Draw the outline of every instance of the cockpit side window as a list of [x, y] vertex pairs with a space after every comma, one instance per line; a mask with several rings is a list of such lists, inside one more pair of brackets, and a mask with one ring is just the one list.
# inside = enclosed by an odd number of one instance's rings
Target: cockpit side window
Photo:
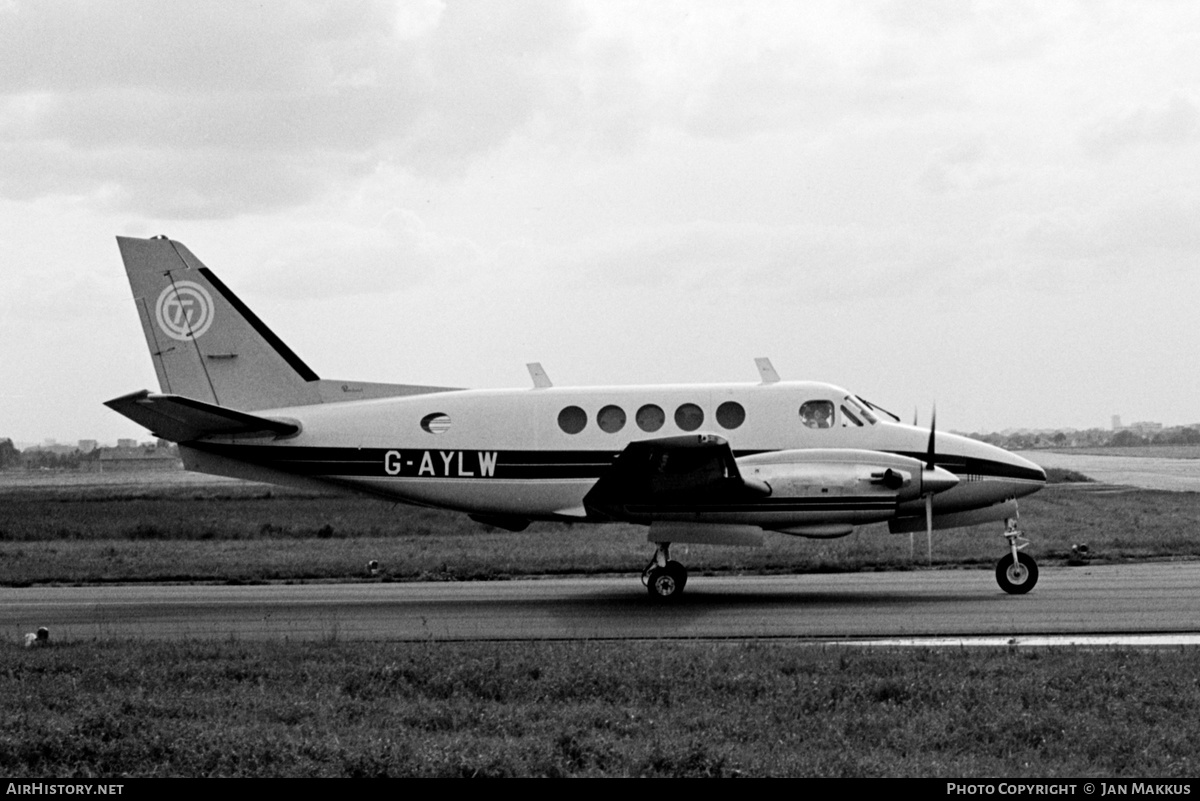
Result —
[[799, 412], [802, 423], [808, 428], [829, 428], [833, 426], [834, 405], [831, 401], [823, 400], [811, 400], [801, 405]]

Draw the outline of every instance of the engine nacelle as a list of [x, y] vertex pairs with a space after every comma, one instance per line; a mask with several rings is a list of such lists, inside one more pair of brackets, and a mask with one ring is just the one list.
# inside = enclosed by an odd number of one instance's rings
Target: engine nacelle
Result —
[[899, 503], [920, 498], [922, 490], [922, 462], [913, 458], [875, 451], [847, 449], [806, 449], [782, 451], [739, 458], [737, 463], [744, 479], [761, 482], [769, 486], [771, 498], [804, 498], [862, 496], [873, 496]]

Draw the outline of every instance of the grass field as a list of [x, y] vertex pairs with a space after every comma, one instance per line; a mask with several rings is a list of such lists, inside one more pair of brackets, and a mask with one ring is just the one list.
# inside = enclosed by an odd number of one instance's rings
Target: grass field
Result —
[[[218, 484], [189, 486], [10, 487], [0, 493], [0, 584], [198, 581], [368, 580], [367, 563], [375, 559], [382, 568], [374, 580], [482, 579], [534, 575], [640, 572], [652, 551], [642, 526], [539, 524], [519, 533], [488, 529], [460, 515], [364, 499], [319, 495], [256, 485]], [[1095, 559], [1200, 558], [1200, 495], [1149, 491], [1094, 491], [1087, 485], [1054, 485], [1021, 502], [1022, 523], [1032, 541], [1031, 552], [1043, 563], [1067, 560], [1074, 543], [1087, 543]], [[765, 548], [677, 546], [673, 553], [696, 572], [823, 572], [910, 568], [909, 536], [888, 534], [885, 526], [874, 524], [844, 538], [818, 541], [770, 534]], [[1004, 550], [1000, 524], [934, 533], [934, 566], [992, 567]]]
[[183, 642], [158, 644], [83, 643], [6, 654], [0, 672], [0, 774], [11, 776], [828, 776], [1191, 777], [1199, 768], [1194, 744], [1200, 736], [1200, 654], [1195, 650], [937, 650], [882, 651], [784, 644], [634, 643], [449, 644], [329, 643], [321, 644]]
[[[1194, 744], [1200, 737], [1200, 658], [1196, 649], [879, 650], [775, 643], [340, 643], [333, 634], [325, 643], [72, 641], [34, 650], [0, 643], [0, 774], [12, 776], [828, 776], [1189, 777], [1198, 770]], [[58, 582], [380, 580], [489, 578], [567, 572], [638, 572], [651, 550], [638, 526], [536, 526], [519, 534], [487, 530], [458, 515], [249, 485], [174, 481], [165, 485], [93, 484], [0, 487], [0, 582], [11, 585]], [[1073, 542], [1087, 542], [1099, 560], [1200, 557], [1200, 497], [1187, 493], [1130, 491], [1074, 484], [1051, 487], [1021, 503], [1022, 518], [1040, 562], [1066, 561]], [[832, 542], [774, 536], [763, 549], [700, 547], [677, 551], [695, 572], [782, 572], [910, 569], [908, 538], [875, 525]], [[1004, 544], [997, 526], [935, 533], [935, 564], [992, 567]], [[366, 560], [379, 559], [383, 575], [367, 579]]]

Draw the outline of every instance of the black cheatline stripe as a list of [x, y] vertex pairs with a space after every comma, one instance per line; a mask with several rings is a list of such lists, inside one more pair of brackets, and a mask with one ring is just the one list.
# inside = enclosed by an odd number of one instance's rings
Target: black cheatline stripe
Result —
[[[999, 461], [977, 458], [934, 454], [934, 464], [956, 475], [974, 475], [989, 478], [1014, 478], [1041, 482], [1045, 480], [1043, 471], [1026, 468]], [[928, 458], [928, 454], [921, 452], [903, 452], [895, 451], [894, 454], [917, 459], [923, 462]]]
[[[230, 457], [314, 476], [333, 464], [348, 468], [353, 472], [339, 472], [343, 475], [382, 475], [385, 456], [392, 451], [399, 451], [407, 459], [409, 454], [429, 452], [436, 460], [439, 453], [497, 453], [494, 477], [527, 479], [580, 478], [597, 478], [612, 465], [618, 454], [612, 451], [517, 451], [497, 449], [378, 448], [238, 445], [210, 443], [191, 443], [192, 447]], [[958, 475], [969, 474], [990, 478], [1013, 478], [1044, 482], [1043, 472], [990, 460], [946, 456], [940, 466]], [[927, 458], [925, 453], [894, 452], [898, 455], [919, 459]], [[747, 455], [767, 451], [745, 451], [737, 455]], [[413, 476], [406, 471], [404, 477]]]
[[306, 381], [320, 380], [316, 373], [310, 368], [247, 306], [206, 267], [200, 267], [199, 271], [218, 291], [246, 320], [265, 341]]
[[717, 505], [671, 504], [623, 504], [622, 508], [627, 512], [633, 514], [650, 512], [707, 513], [753, 513], [758, 512], [779, 513], [802, 512], [893, 512], [896, 508], [896, 503], [865, 503], [813, 504], [805, 503], [794, 498], [790, 504], [745, 503]]
[[189, 444], [197, 449], [301, 475], [316, 476], [332, 474], [342, 476], [385, 476], [385, 458], [390, 451], [399, 451], [406, 462], [416, 461], [410, 455], [430, 453], [434, 469], [434, 474], [414, 474], [412, 467], [406, 466], [399, 478], [458, 478], [454, 472], [447, 475], [439, 453], [465, 454], [467, 460], [466, 465], [473, 473], [478, 471], [475, 454], [497, 454], [494, 470], [488, 478], [536, 480], [541, 479], [595, 479], [611, 466], [611, 461], [597, 461], [598, 458], [612, 458], [608, 452], [508, 452], [497, 450], [454, 449], [446, 450], [411, 448], [402, 449], [319, 447], [288, 447], [253, 445], [235, 445], [202, 442]]

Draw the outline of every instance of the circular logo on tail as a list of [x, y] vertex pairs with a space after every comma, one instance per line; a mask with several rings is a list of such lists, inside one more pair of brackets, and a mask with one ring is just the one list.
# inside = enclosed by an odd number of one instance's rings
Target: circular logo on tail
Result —
[[156, 315], [160, 328], [169, 336], [177, 340], [187, 340], [200, 337], [209, 329], [213, 321], [214, 306], [211, 296], [204, 287], [194, 282], [186, 281], [177, 281], [172, 285], [167, 287], [160, 295], [156, 304]]

